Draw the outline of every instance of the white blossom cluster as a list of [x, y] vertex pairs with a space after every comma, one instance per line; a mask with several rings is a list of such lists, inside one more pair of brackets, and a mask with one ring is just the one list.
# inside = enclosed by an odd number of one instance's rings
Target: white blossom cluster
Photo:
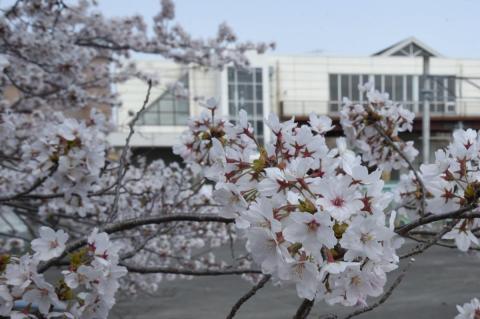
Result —
[[71, 254], [69, 269], [62, 272], [63, 277], [54, 284], [50, 283], [38, 270], [39, 261], [47, 261], [61, 256], [65, 249], [68, 236], [63, 230], [55, 231], [48, 227], [40, 227], [40, 237], [32, 241], [31, 245], [35, 255], [26, 254], [19, 258], [11, 257], [0, 262], [0, 315], [15, 318], [106, 318], [110, 309], [115, 303], [115, 294], [119, 287], [119, 279], [126, 274], [126, 268], [118, 265], [119, 259], [118, 251], [119, 245], [111, 242], [108, 235], [95, 229], [88, 237], [87, 246]]
[[[142, 17], [107, 18], [96, 11], [95, 1], [17, 0], [0, 16], [0, 44], [2, 56], [0, 63], [0, 215], [8, 231], [0, 237], [0, 315], [15, 318], [106, 318], [116, 299], [134, 294], [140, 290], [155, 291], [163, 280], [203, 271], [249, 270], [253, 259], [263, 273], [272, 275], [278, 283], [295, 283], [299, 297], [352, 306], [366, 303], [368, 296], [380, 296], [386, 281], [386, 274], [397, 267], [399, 260], [396, 251], [403, 242], [395, 233], [395, 212], [388, 208], [393, 195], [383, 191], [382, 172], [407, 167], [417, 154], [412, 142], [403, 142], [398, 135], [412, 130], [413, 113], [388, 100], [388, 95], [377, 92], [369, 85], [362, 86], [368, 101], [365, 105], [353, 104], [347, 100], [340, 116], [347, 139], [338, 138], [336, 148], [327, 148], [324, 135], [333, 128], [331, 118], [311, 115], [309, 125], [298, 126], [293, 120], [282, 123], [273, 115], [266, 121], [273, 134], [273, 141], [260, 145], [243, 111], [236, 126], [217, 115], [218, 103], [211, 98], [203, 104], [211, 111], [191, 120], [189, 130], [175, 149], [187, 162], [187, 166], [120, 156], [107, 145], [105, 135], [111, 128], [103, 113], [93, 111], [84, 121], [70, 118], [81, 108], [95, 106], [104, 110], [119, 104], [118, 96], [110, 90], [111, 85], [136, 77], [146, 81], [151, 76], [138, 72], [129, 58], [131, 52], [156, 54], [180, 63], [218, 68], [228, 64], [248, 65], [244, 52], [253, 49], [263, 53], [270, 45], [237, 42], [235, 34], [223, 23], [213, 39], [194, 39], [178, 25], [172, 25], [175, 16], [173, 3], [162, 0], [162, 10], [153, 18], [153, 32], [149, 32]], [[395, 197], [401, 213], [430, 217], [465, 208], [478, 217], [480, 147], [478, 133], [468, 130], [455, 132], [453, 142], [447, 149], [436, 152], [436, 162], [403, 176]], [[479, 218], [462, 216], [442, 238], [454, 239], [459, 249], [466, 250], [479, 244]], [[224, 222], [201, 222], [185, 220], [155, 224], [146, 224], [107, 235], [94, 227], [148, 218], [185, 216], [223, 216]], [[214, 248], [228, 244], [233, 247], [238, 235], [244, 235], [249, 254], [232, 256], [233, 264], [217, 258]], [[479, 318], [479, 302], [475, 299], [459, 308], [460, 318]], [[25, 234], [18, 231], [5, 216], [15, 216], [26, 229]], [[189, 94], [183, 86], [175, 84], [170, 88], [181, 96]], [[50, 262], [61, 271], [49, 269], [56, 281], [42, 271]], [[83, 240], [86, 245], [70, 251], [69, 244]], [[347, 147], [347, 141], [361, 152], [359, 157]], [[233, 218], [237, 228], [229, 225]], [[213, 187], [203, 177], [215, 183]]]
[[[478, 201], [480, 194], [480, 137], [476, 131], [469, 129], [467, 130], [458, 130], [453, 133], [453, 142], [445, 149], [436, 151], [434, 163], [420, 166], [420, 176], [425, 186], [426, 208], [427, 213], [438, 214], [453, 212], [459, 209], [472, 206], [474, 214], [479, 209], [474, 207]], [[420, 203], [423, 196], [423, 191], [415, 176], [411, 173], [403, 176], [399, 185], [395, 191], [396, 201], [403, 206], [400, 211], [405, 214], [416, 214], [421, 206]], [[453, 239], [460, 250], [467, 251], [472, 245], [479, 246], [478, 231], [480, 220], [472, 217], [458, 221], [451, 231], [444, 235], [443, 239]]]
[[0, 137], [5, 141], [0, 150], [2, 164], [0, 178], [1, 199], [5, 200], [12, 196], [28, 192], [38, 187], [42, 187], [45, 191], [62, 194], [66, 201], [83, 199], [91, 186], [98, 182], [100, 171], [105, 164], [105, 153], [107, 148], [105, 130], [108, 126], [103, 113], [92, 110], [88, 121], [80, 121], [66, 117], [60, 113], [47, 114], [40, 111], [28, 114], [10, 111], [0, 114]]
[[99, 182], [100, 170], [105, 166], [106, 139], [104, 134], [96, 126], [95, 118], [104, 119], [103, 113], [92, 112], [91, 123], [70, 118], [66, 118], [58, 112], [48, 126], [42, 128], [34, 142], [30, 140], [22, 144], [22, 159], [26, 164], [25, 168], [30, 176], [36, 179], [48, 178], [45, 182], [44, 188], [54, 191], [59, 188], [64, 192], [66, 201], [71, 200], [72, 196], [77, 196], [81, 201], [85, 198], [92, 185]]
[[[119, 172], [119, 159], [107, 144], [105, 133], [110, 127], [102, 113], [93, 111], [89, 119], [82, 121], [67, 118], [59, 114], [47, 115], [38, 111], [32, 114], [8, 113], [1, 115], [0, 132], [8, 143], [2, 144], [0, 152], [5, 155], [0, 158], [0, 214], [14, 214], [32, 228], [46, 223], [52, 227], [66, 231], [74, 239], [85, 237], [94, 226], [104, 224], [112, 214], [113, 203], [117, 197], [117, 208], [112, 220], [124, 220], [154, 216], [167, 216], [177, 214], [193, 214], [216, 213], [217, 207], [211, 197], [211, 188], [196, 177], [192, 171], [175, 163], [166, 166], [162, 161], [147, 162], [141, 159], [135, 164], [128, 164], [123, 172]], [[159, 267], [166, 270], [158, 273], [144, 274], [132, 273], [122, 279], [122, 291], [131, 294], [141, 290], [155, 292], [163, 279], [174, 279], [180, 275], [169, 273], [169, 269], [195, 271], [219, 270], [231, 265], [217, 259], [213, 249], [236, 239], [232, 226], [220, 223], [180, 222], [167, 225], [148, 225], [123, 232], [123, 236], [116, 236], [113, 240], [124, 247], [125, 255], [121, 258], [131, 266], [144, 268]], [[21, 256], [25, 251], [29, 240], [14, 228], [9, 228], [12, 238], [0, 237], [0, 256]], [[239, 269], [250, 267], [249, 259], [242, 259], [235, 262]], [[123, 178], [117, 190], [119, 173]]]
[[119, 18], [109, 18], [104, 16], [96, 6], [96, 1], [71, 1], [43, 0], [19, 0], [6, 7], [2, 7], [2, 15], [0, 19], [0, 43], [2, 58], [0, 62], [0, 87], [16, 87], [16, 95], [1, 101], [0, 108], [9, 107], [14, 110], [31, 111], [43, 108], [62, 110], [66, 107], [79, 108], [91, 105], [102, 106], [106, 108], [119, 105], [118, 94], [110, 89], [112, 84], [123, 82], [133, 77], [145, 80], [154, 76], [140, 72], [129, 58], [132, 51], [157, 55], [181, 63], [217, 68], [229, 63], [244, 65], [248, 63], [244, 53], [249, 50], [263, 52], [273, 45], [262, 43], [238, 42], [235, 33], [225, 24], [220, 25], [216, 36], [207, 39], [193, 38], [179, 25], [174, 22], [175, 15], [174, 4], [169, 0], [161, 0], [161, 11], [153, 17], [153, 30], [147, 30], [147, 25], [142, 16], [137, 15]]
[[350, 306], [365, 303], [368, 296], [380, 296], [386, 281], [386, 273], [396, 268], [399, 260], [395, 250], [403, 243], [393, 232], [394, 212], [387, 227], [385, 211], [393, 196], [382, 191], [384, 183], [380, 178], [381, 170], [371, 171], [361, 163], [361, 159], [346, 147], [346, 139], [338, 138], [336, 148], [329, 149], [325, 143], [324, 134], [333, 128], [329, 117], [310, 115], [310, 126], [304, 125], [297, 127], [293, 120], [281, 123], [272, 113], [266, 122], [275, 138], [264, 146], [258, 144], [246, 114], [242, 109], [238, 123], [234, 125], [215, 116], [216, 104], [212, 102], [207, 104], [211, 114], [205, 113], [191, 120], [190, 129], [182, 136], [183, 143], [174, 149], [185, 159], [204, 166], [206, 177], [216, 182], [214, 197], [224, 207], [219, 211], [223, 216], [235, 218], [236, 226], [244, 232], [247, 239], [246, 247], [265, 274], [272, 274], [279, 282], [295, 282], [299, 298], [322, 299], [331, 304], [338, 303]]
[[388, 99], [388, 94], [379, 92], [374, 89], [370, 82], [358, 88], [365, 93], [367, 101], [365, 105], [359, 104], [355, 104], [345, 98], [340, 120], [343, 130], [347, 137], [350, 144], [354, 146], [361, 153], [363, 161], [367, 162], [369, 166], [379, 166], [383, 171], [397, 170], [403, 167], [408, 167], [407, 163], [394, 148], [388, 146], [384, 136], [378, 131], [381, 130], [396, 147], [403, 152], [410, 162], [418, 155], [418, 151], [413, 147], [413, 141], [409, 141], [405, 142], [399, 138], [398, 134], [404, 132], [411, 131], [415, 114]]
[[456, 319], [476, 319], [480, 318], [480, 302], [477, 298], [473, 298], [470, 302], [466, 303], [462, 306], [457, 305], [457, 309], [459, 313], [455, 318]]

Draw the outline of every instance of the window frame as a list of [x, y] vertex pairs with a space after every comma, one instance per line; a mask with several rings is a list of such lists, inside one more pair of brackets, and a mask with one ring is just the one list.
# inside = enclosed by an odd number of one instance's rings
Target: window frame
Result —
[[[140, 116], [136, 124], [140, 126], [187, 126], [190, 115], [190, 96], [176, 96], [175, 93], [167, 89], [162, 95], [153, 101]], [[188, 91], [189, 75], [187, 73], [178, 80], [180, 81]], [[171, 102], [172, 106], [172, 109], [167, 111], [163, 110], [162, 111], [161, 102]], [[180, 110], [180, 104], [186, 101], [186, 110]], [[169, 116], [171, 116], [172, 121], [162, 122], [162, 118], [164, 119]], [[145, 120], [150, 117], [148, 115], [157, 117], [154, 121]]]
[[[252, 67], [247, 69], [237, 68], [231, 66], [227, 68], [227, 90], [228, 112], [230, 118], [235, 122], [238, 118], [238, 114], [241, 109], [247, 110], [247, 118], [254, 129], [255, 135], [262, 145], [265, 137], [263, 116], [265, 107], [264, 102], [264, 96], [263, 69], [260, 67]], [[239, 87], [250, 87], [252, 92], [251, 99], [246, 99], [239, 96]], [[243, 72], [251, 72], [251, 78], [246, 81], [244, 80], [248, 77]], [[248, 104], [251, 108], [250, 109], [244, 106]]]
[[[422, 86], [422, 80], [421, 75], [409, 74], [375, 74], [353, 73], [328, 73], [329, 87], [328, 91], [329, 97], [329, 112], [338, 113], [343, 101], [342, 91], [349, 91], [349, 98], [351, 98], [354, 88], [351, 79], [355, 76], [359, 76], [361, 84], [372, 80], [374, 88], [382, 92], [386, 92], [386, 86], [390, 83], [393, 89], [389, 93], [390, 99], [396, 103], [400, 103], [406, 108], [416, 113], [421, 112], [422, 108], [422, 98], [421, 94]], [[441, 114], [455, 113], [456, 109], [456, 83], [454, 75], [434, 75], [431, 86], [433, 94], [431, 102], [431, 107], [432, 113]], [[444, 87], [443, 92], [442, 99], [437, 98], [438, 83], [433, 85], [435, 79], [441, 80]], [[336, 78], [337, 99], [332, 99], [332, 92], [331, 81]], [[348, 77], [347, 83], [350, 86], [345, 90], [342, 86], [341, 78]], [[360, 95], [359, 101], [351, 101], [355, 103], [362, 103], [365, 99], [365, 95]], [[397, 88], [398, 81], [402, 84]], [[398, 93], [400, 93], [401, 97], [397, 97]], [[454, 87], [450, 88], [451, 84]]]

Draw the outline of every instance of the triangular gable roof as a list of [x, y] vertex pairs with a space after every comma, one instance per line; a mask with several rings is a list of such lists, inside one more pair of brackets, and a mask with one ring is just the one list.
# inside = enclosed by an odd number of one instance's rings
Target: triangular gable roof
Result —
[[409, 37], [386, 48], [373, 54], [372, 56], [424, 56], [426, 55], [436, 57], [441, 57], [442, 55], [438, 52], [428, 46], [424, 43], [414, 37]]

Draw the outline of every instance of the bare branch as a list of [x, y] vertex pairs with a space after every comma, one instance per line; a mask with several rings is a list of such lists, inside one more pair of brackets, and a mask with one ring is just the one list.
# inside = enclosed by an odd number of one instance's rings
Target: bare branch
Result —
[[422, 207], [421, 214], [422, 216], [427, 213], [426, 210], [426, 198], [425, 200], [426, 192], [426, 188], [416, 169], [413, 165], [412, 163], [404, 153], [392, 140], [377, 123], [374, 123], [373, 126], [375, 129], [384, 139], [399, 155], [407, 164], [410, 169], [414, 174], [416, 179], [420, 185], [420, 186], [422, 190]]
[[272, 275], [264, 275], [262, 279], [254, 286], [244, 295], [235, 303], [230, 312], [227, 316], [226, 319], [230, 319], [234, 318], [235, 315], [243, 304], [251, 298], [259, 290], [270, 280], [271, 276]]
[[351, 313], [342, 319], [348, 319], [373, 310], [387, 301], [390, 296], [391, 296], [393, 292], [399, 285], [402, 281], [407, 272], [415, 260], [415, 259], [412, 258], [395, 280], [387, 291], [383, 294], [379, 300], [370, 306], [367, 307], [356, 311]]
[[422, 253], [429, 248], [434, 245], [447, 233], [456, 225], [457, 221], [456, 220], [451, 222], [443, 228], [443, 230], [438, 233], [434, 238], [422, 245], [422, 244], [417, 245], [412, 251], [403, 255], [398, 258], [402, 259], [407, 258]]
[[306, 319], [309, 314], [313, 306], [314, 302], [314, 300], [312, 300], [304, 299], [303, 301], [297, 310], [296, 314], [294, 315], [293, 319]]
[[49, 176], [45, 176], [43, 177], [38, 179], [27, 189], [17, 194], [12, 195], [3, 197], [0, 197], [0, 202], [8, 201], [13, 200], [17, 198], [21, 197], [28, 194], [43, 184], [48, 177]]
[[420, 226], [428, 224], [434, 222], [452, 218], [456, 219], [471, 218], [477, 217], [480, 215], [477, 213], [465, 214], [477, 207], [476, 205], [471, 205], [459, 209], [455, 211], [436, 215], [430, 215], [422, 217], [410, 223], [397, 228], [395, 232], [400, 235], [406, 235], [409, 231], [414, 229]]
[[232, 275], [255, 274], [259, 274], [263, 273], [259, 270], [251, 269], [228, 269], [208, 270], [210, 269], [202, 270], [181, 269], [170, 267], [140, 267], [128, 265], [123, 264], [127, 269], [129, 273], [150, 274], [156, 273], [173, 274], [193, 276], [211, 276]]
[[[452, 249], [458, 249], [458, 247], [456, 245], [448, 243], [450, 241], [446, 240], [448, 241], [441, 241], [443, 242], [438, 241], [433, 245], [437, 246]], [[417, 242], [424, 243], [429, 243], [429, 241], [425, 239], [420, 238], [413, 236], [411, 236], [412, 232], [411, 231], [407, 237], [407, 238], [411, 239]], [[478, 247], [469, 247], [469, 251], [470, 250], [480, 251], [480, 248]], [[425, 236], [432, 236], [437, 234], [436, 231], [435, 233], [428, 235], [422, 235]]]
[[[177, 214], [173, 215], [167, 215], [153, 216], [138, 218], [134, 218], [121, 221], [107, 225], [99, 230], [109, 234], [121, 231], [128, 230], [141, 226], [153, 224], [161, 224], [173, 222], [208, 222], [233, 223], [235, 219], [226, 218], [216, 215], [211, 215], [203, 214], [205, 215], [183, 214]], [[66, 249], [62, 255], [45, 263], [39, 267], [39, 273], [43, 272], [66, 256], [69, 253], [87, 244], [87, 238], [82, 238], [67, 245]]]
[[120, 189], [122, 185], [122, 181], [125, 174], [124, 169], [127, 158], [128, 151], [130, 147], [130, 141], [132, 137], [135, 132], [134, 127], [140, 116], [145, 109], [148, 103], [151, 91], [152, 85], [152, 81], [149, 79], [147, 93], [141, 109], [137, 112], [135, 116], [129, 124], [129, 134], [127, 137], [125, 146], [123, 147], [121, 157], [120, 157], [115, 190], [115, 195], [111, 209], [106, 222], [111, 222], [114, 218], [116, 214], [118, 207], [118, 203], [120, 195]]

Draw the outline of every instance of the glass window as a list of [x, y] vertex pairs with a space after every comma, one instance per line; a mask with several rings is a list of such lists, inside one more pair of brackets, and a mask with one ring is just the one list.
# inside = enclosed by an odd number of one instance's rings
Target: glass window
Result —
[[351, 84], [351, 93], [352, 91], [350, 98], [354, 101], [358, 101], [360, 100], [359, 95], [359, 91], [358, 86], [360, 83], [360, 76], [358, 75], [352, 75], [351, 78], [352, 83]]
[[[366, 83], [373, 79], [375, 89], [389, 94], [390, 99], [398, 103], [402, 103], [405, 108], [412, 110], [417, 109], [421, 100], [421, 92], [423, 85], [421, 78], [417, 75], [406, 75], [378, 74], [374, 75], [362, 74], [329, 74], [329, 108], [331, 112], [338, 112], [341, 108], [341, 104], [342, 97], [347, 97], [355, 102], [362, 102], [366, 100], [365, 96], [360, 96], [358, 85]], [[432, 87], [437, 102], [442, 102], [435, 104], [435, 112], [443, 112], [448, 110], [447, 103], [454, 103], [455, 99], [454, 95], [455, 85], [455, 81], [453, 77], [438, 76], [436, 80], [439, 80], [439, 86]], [[417, 89], [413, 85], [418, 85], [418, 96]], [[418, 77], [419, 81], [415, 81]]]
[[227, 72], [228, 74], [228, 81], [231, 82], [235, 81], [235, 71], [233, 69], [229, 68]]
[[238, 82], [247, 83], [252, 83], [253, 81], [253, 72], [249, 70], [237, 70], [237, 80]]
[[330, 101], [334, 101], [339, 100], [338, 93], [338, 75], [336, 74], [330, 74], [329, 77], [329, 81], [330, 97]]
[[451, 101], [455, 101], [456, 93], [455, 77], [448, 77], [447, 81], [448, 93], [448, 100]]
[[250, 117], [254, 114], [253, 105], [253, 103], [251, 102], [246, 102], [244, 103], [239, 105], [239, 108], [245, 110]]
[[367, 74], [363, 74], [362, 77], [360, 84], [363, 84], [361, 85], [368, 83], [370, 80], [370, 76]]
[[253, 94], [253, 86], [249, 84], [239, 84], [238, 87], [238, 97], [239, 99], [252, 100], [254, 99]]
[[263, 89], [261, 83], [259, 86], [258, 84], [254, 87], [256, 87], [255, 95], [255, 99], [258, 100], [263, 100]]
[[[187, 125], [189, 116], [189, 98], [184, 96], [177, 96], [175, 92], [166, 91], [157, 99], [149, 105], [144, 113], [140, 117], [138, 121], [138, 125]], [[179, 80], [187, 90], [188, 88], [188, 73]]]
[[330, 102], [330, 111], [333, 112], [338, 112], [339, 110], [339, 103], [337, 102]]
[[188, 113], [189, 111], [189, 104], [187, 99], [185, 98], [180, 98], [178, 101], [176, 109], [176, 111], [183, 113]]
[[229, 114], [236, 114], [236, 106], [235, 102], [229, 102]]
[[260, 143], [263, 143], [263, 95], [262, 72], [262, 68], [256, 68], [247, 70], [243, 69], [236, 69], [230, 66], [228, 69], [228, 88], [229, 114], [232, 121], [236, 121], [240, 110], [243, 109], [248, 113], [248, 117], [254, 128], [257, 139]]
[[398, 75], [394, 77], [394, 88], [392, 100], [397, 101], [399, 102], [404, 101], [403, 93], [404, 87], [404, 82], [403, 84], [404, 78], [404, 77], [400, 75], [399, 77]]
[[349, 75], [347, 75], [343, 74], [342, 76], [341, 74], [341, 92], [340, 99], [342, 99], [345, 97], [346, 97], [350, 98], [349, 81]]
[[177, 113], [176, 116], [176, 122], [179, 123], [188, 123], [188, 122], [190, 115], [186, 113]]
[[389, 75], [386, 75], [384, 76], [385, 86], [383, 91], [389, 94], [389, 95], [392, 100], [393, 86], [393, 76]]
[[263, 104], [262, 102], [258, 102], [257, 100], [256, 105], [256, 112], [254, 112], [258, 115], [262, 116], [263, 114]]
[[233, 85], [229, 84], [228, 87], [228, 95], [230, 100], [234, 100], [235, 98], [235, 85]]
[[409, 101], [413, 101], [413, 78], [411, 75], [407, 75], [406, 80], [406, 100]]
[[260, 83], [261, 85], [262, 81], [262, 70], [261, 68], [257, 68], [255, 72], [256, 76], [255, 81], [256, 79], [257, 84]]
[[443, 101], [445, 98], [445, 92], [447, 88], [445, 86], [443, 77], [435, 77], [433, 83], [434, 81], [434, 91], [436, 96], [436, 100], [441, 101]]
[[257, 121], [256, 124], [256, 131], [257, 135], [263, 135], [263, 121]]
[[159, 101], [160, 111], [161, 112], [173, 112], [174, 110], [174, 101], [169, 99], [165, 99], [164, 101], [163, 99]]
[[[372, 80], [372, 84], [373, 82], [373, 81], [370, 77], [368, 74], [363, 74], [360, 83], [361, 84], [363, 85], [370, 82]], [[365, 101], [367, 99], [365, 95], [366, 94], [360, 94], [360, 101]]]
[[437, 108], [437, 112], [441, 113], [445, 113], [445, 104], [443, 103], [439, 103], [441, 104], [438, 104]]
[[382, 76], [380, 75], [375, 75], [374, 78], [374, 85], [375, 89], [381, 92], [383, 91], [382, 82]]
[[154, 125], [158, 124], [158, 113], [155, 113], [145, 112], [142, 116], [145, 123], [145, 125]]
[[[431, 99], [431, 109], [432, 113], [437, 113], [454, 112], [456, 107], [455, 106], [456, 97], [455, 96], [455, 77], [451, 76], [442, 76], [439, 75], [430, 77]], [[419, 84], [419, 92], [422, 92], [423, 88], [423, 78], [420, 78]], [[420, 112], [424, 109], [421, 107]]]
[[173, 113], [161, 113], [160, 116], [160, 124], [163, 125], [173, 125], [174, 123], [174, 117]]

